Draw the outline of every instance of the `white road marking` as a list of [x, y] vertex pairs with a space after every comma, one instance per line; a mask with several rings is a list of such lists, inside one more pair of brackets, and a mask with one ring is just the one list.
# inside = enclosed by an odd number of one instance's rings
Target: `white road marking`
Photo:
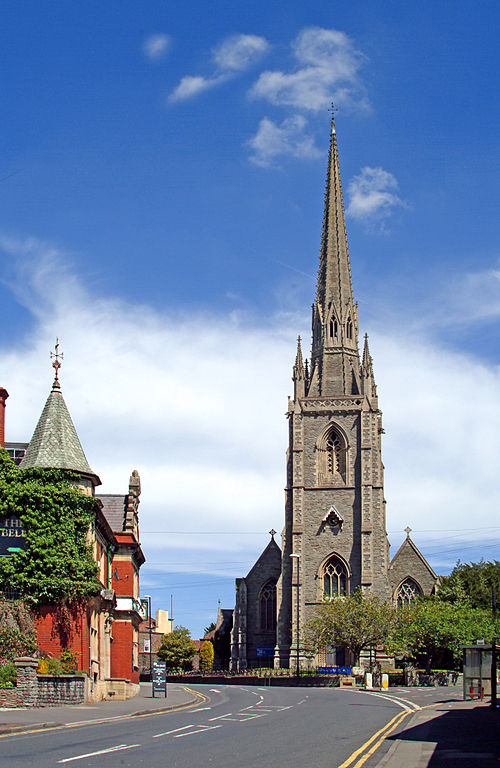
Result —
[[[365, 691], [367, 695], [379, 697], [397, 704], [402, 708], [407, 711], [415, 711], [421, 708], [411, 702], [403, 699], [399, 699], [385, 694]], [[408, 706], [409, 703], [412, 706]]]
[[139, 747], [142, 746], [139, 744], [132, 745], [120, 745], [98, 751], [64, 759], [58, 761], [58, 763], [65, 763], [86, 758], [105, 754]]
[[231, 716], [233, 714], [231, 713], [227, 713], [223, 715], [222, 715], [212, 718], [209, 719], [209, 721], [213, 721], [221, 719], [225, 717]]
[[198, 730], [188, 732], [186, 733], [178, 734], [173, 738], [182, 738], [186, 736], [194, 735], [198, 734], [203, 733], [207, 730], [210, 730], [222, 727], [218, 725], [214, 726], [200, 726]]
[[220, 690], [216, 689], [209, 689], [210, 692], [213, 692], [220, 693]]
[[205, 711], [211, 710], [211, 707], [202, 707], [204, 708], [200, 708], [193, 710], [191, 710], [192, 713], [196, 712]]
[[172, 734], [182, 730], [187, 730], [185, 729], [196, 727], [194, 724], [190, 724], [170, 731], [154, 735], [153, 738], [156, 738]]

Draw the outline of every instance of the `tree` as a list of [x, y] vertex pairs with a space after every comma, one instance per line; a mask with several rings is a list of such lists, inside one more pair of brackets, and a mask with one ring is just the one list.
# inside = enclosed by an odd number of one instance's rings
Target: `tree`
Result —
[[212, 670], [214, 661], [214, 648], [212, 642], [208, 641], [204, 641], [201, 646], [200, 651], [200, 669], [205, 672]]
[[393, 628], [395, 611], [392, 606], [384, 602], [376, 596], [364, 596], [359, 589], [349, 596], [335, 599], [330, 602], [326, 602], [317, 608], [315, 614], [307, 624], [305, 633], [306, 643], [312, 650], [317, 652], [329, 647], [342, 646], [349, 650], [357, 661], [362, 650], [374, 645], [383, 645]]
[[160, 647], [157, 653], [158, 658], [166, 662], [168, 668], [185, 668], [189, 665], [195, 653], [195, 646], [192, 640], [188, 629], [179, 625], [169, 634], [163, 636]]
[[451, 653], [457, 666], [462, 656], [461, 645], [473, 643], [478, 639], [490, 639], [493, 635], [493, 623], [491, 614], [487, 611], [476, 608], [471, 608], [469, 602], [446, 603], [434, 597], [417, 600], [410, 607], [397, 610], [397, 619], [387, 647], [388, 654], [400, 654], [417, 661], [419, 657], [424, 659], [427, 673], [434, 666], [441, 663], [447, 651]]
[[496, 588], [497, 596], [500, 600], [500, 561], [496, 560], [492, 562], [481, 560], [477, 563], [464, 564], [459, 561], [449, 576], [443, 577], [441, 586], [437, 595], [438, 600], [455, 603], [468, 598], [471, 607], [491, 610], [492, 600], [492, 587]]
[[77, 474], [56, 469], [33, 467], [22, 470], [15, 465], [6, 451], [0, 449], [0, 520], [16, 516], [22, 521], [26, 534], [25, 549], [0, 558], [0, 591], [13, 590], [22, 595], [24, 600], [32, 605], [48, 604], [63, 601], [73, 601], [98, 594], [101, 588], [91, 546], [87, 541], [90, 527], [94, 521], [100, 502], [70, 485], [70, 480], [79, 478]]
[[204, 628], [204, 635], [206, 635], [215, 630], [216, 629], [216, 625], [215, 622], [212, 621], [208, 626]]

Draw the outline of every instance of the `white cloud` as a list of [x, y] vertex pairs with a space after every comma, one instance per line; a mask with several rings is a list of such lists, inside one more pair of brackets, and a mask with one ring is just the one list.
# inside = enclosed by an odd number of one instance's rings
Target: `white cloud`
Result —
[[345, 33], [336, 30], [313, 27], [302, 30], [292, 45], [293, 55], [299, 65], [293, 70], [286, 72], [280, 70], [263, 72], [250, 91], [250, 97], [264, 99], [274, 104], [315, 111], [327, 108], [333, 100], [336, 106], [342, 106], [349, 109], [369, 109], [369, 104], [358, 74], [365, 57], [355, 49], [353, 42]]
[[255, 164], [265, 167], [270, 167], [278, 156], [290, 156], [298, 158], [316, 158], [322, 155], [314, 144], [314, 138], [305, 133], [306, 121], [302, 116], [297, 115], [286, 119], [279, 125], [266, 117], [261, 120], [256, 134], [247, 142], [253, 153], [250, 158]]
[[239, 34], [228, 37], [212, 50], [211, 62], [214, 68], [213, 74], [206, 76], [184, 76], [169, 96], [169, 100], [174, 102], [191, 98], [205, 90], [212, 88], [225, 82], [233, 77], [239, 72], [248, 68], [268, 50], [269, 45], [265, 38], [254, 35]]
[[217, 67], [220, 71], [238, 71], [246, 69], [259, 59], [267, 52], [269, 45], [265, 38], [254, 35], [249, 35], [242, 34], [231, 36], [218, 45], [213, 51], [212, 57]]
[[193, 97], [204, 91], [216, 86], [227, 79], [226, 77], [217, 77], [207, 78], [200, 76], [194, 76], [186, 75], [181, 80], [169, 97], [170, 101], [182, 101]]
[[[286, 426], [284, 417], [297, 331], [307, 336], [309, 315], [286, 320], [281, 314], [260, 319], [260, 326], [213, 314], [177, 315], [90, 294], [66, 265], [68, 256], [31, 238], [22, 242], [2, 241], [3, 252], [24, 267], [12, 288], [33, 316], [33, 325], [23, 343], [2, 338], [2, 384], [10, 393], [6, 415], [7, 440], [29, 440], [52, 383], [49, 353], [58, 334], [65, 356], [61, 376], [63, 392], [91, 467], [102, 477], [104, 492], [126, 492], [130, 470], [138, 468], [142, 477], [141, 540], [153, 568], [234, 576], [246, 573], [256, 554], [267, 544], [269, 528], [281, 530], [284, 517]], [[451, 540], [454, 547], [480, 540], [482, 528], [498, 525], [496, 490], [500, 449], [499, 368], [404, 333], [404, 321], [370, 338], [386, 434], [383, 440], [389, 531], [401, 530], [409, 523], [420, 546], [428, 529], [449, 531], [428, 535], [444, 550], [447, 537], [464, 528], [476, 529]], [[173, 531], [233, 531], [233, 535], [166, 534]], [[143, 581], [150, 584], [158, 578], [146, 564]], [[448, 559], [451, 566], [460, 553], [455, 551]], [[433, 563], [446, 562], [441, 555]]]
[[359, 175], [354, 177], [348, 184], [348, 192], [349, 202], [346, 212], [354, 218], [365, 220], [385, 218], [390, 214], [394, 207], [407, 205], [396, 193], [398, 189], [398, 182], [394, 176], [380, 167], [364, 167]]
[[143, 53], [149, 58], [153, 60], [159, 60], [164, 58], [171, 44], [171, 40], [169, 36], [163, 33], [157, 33], [146, 38], [143, 43]]

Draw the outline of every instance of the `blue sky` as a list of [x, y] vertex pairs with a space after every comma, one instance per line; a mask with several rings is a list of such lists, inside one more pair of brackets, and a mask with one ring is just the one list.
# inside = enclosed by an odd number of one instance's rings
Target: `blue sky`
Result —
[[234, 602], [234, 577], [245, 573], [267, 541], [266, 530], [282, 528], [286, 402], [297, 332], [309, 339], [309, 308], [314, 295], [329, 128], [329, 105], [334, 100], [354, 283], [362, 331], [369, 331], [386, 431], [384, 446], [389, 539], [397, 547], [406, 523], [438, 572], [447, 572], [455, 561], [499, 557], [497, 478], [500, 285], [498, 241], [498, 7], [492, 2], [464, 2], [212, 3], [47, 3], [8, 3], [1, 24], [2, 152], [0, 156], [0, 298], [2, 309], [2, 383], [9, 391], [7, 431], [10, 439], [29, 439], [51, 383], [48, 352], [58, 334], [64, 347], [63, 390], [90, 463], [103, 479], [105, 492], [125, 491], [130, 470], [137, 466], [143, 480], [142, 537], [147, 559], [142, 582], [158, 607], [167, 606], [173, 591], [176, 618], [198, 634], [214, 615], [219, 596], [226, 608]]

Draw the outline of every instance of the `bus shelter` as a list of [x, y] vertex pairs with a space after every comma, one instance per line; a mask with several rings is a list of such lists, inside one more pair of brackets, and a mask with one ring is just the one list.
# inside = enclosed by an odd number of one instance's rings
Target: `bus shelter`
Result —
[[[492, 650], [493, 646], [489, 644], [462, 645], [463, 655], [463, 699], [480, 699], [491, 695], [491, 678]], [[500, 646], [496, 644], [496, 672], [497, 686], [500, 686], [498, 661], [500, 657]]]

